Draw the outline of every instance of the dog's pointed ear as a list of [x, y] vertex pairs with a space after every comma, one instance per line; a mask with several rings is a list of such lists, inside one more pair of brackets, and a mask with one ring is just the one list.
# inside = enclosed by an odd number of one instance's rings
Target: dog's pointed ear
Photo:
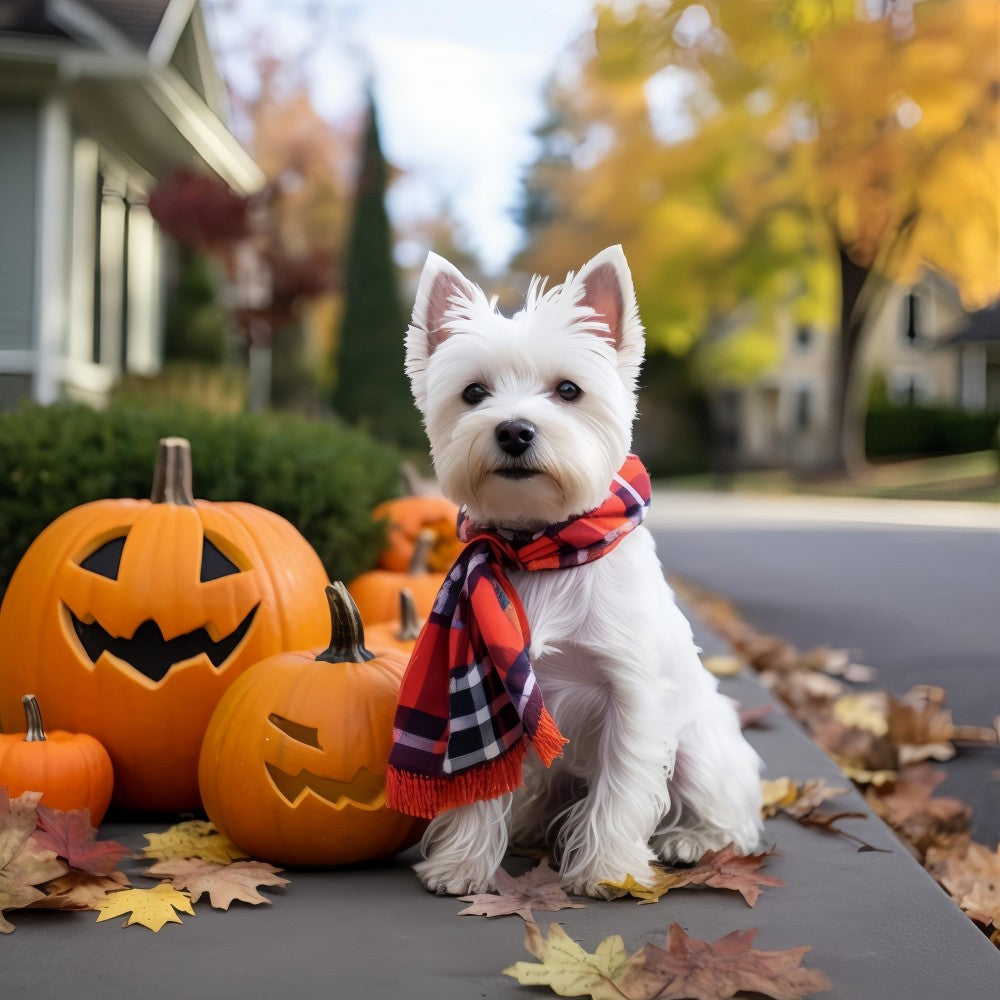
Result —
[[608, 325], [609, 331], [606, 338], [616, 350], [622, 350], [633, 331], [629, 328], [638, 324], [636, 300], [629, 268], [621, 245], [615, 245], [602, 251], [585, 264], [578, 274], [578, 281], [582, 282], [583, 292], [581, 304], [588, 306]]
[[428, 357], [451, 333], [448, 327], [446, 317], [456, 298], [472, 302], [477, 288], [470, 282], [446, 259], [432, 252], [428, 256], [419, 280], [412, 317], [412, 326], [426, 335], [426, 353]]

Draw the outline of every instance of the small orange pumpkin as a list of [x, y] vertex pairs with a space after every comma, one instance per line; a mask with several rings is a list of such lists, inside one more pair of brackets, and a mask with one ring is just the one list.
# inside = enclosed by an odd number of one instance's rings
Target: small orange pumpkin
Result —
[[438, 593], [447, 576], [444, 572], [431, 572], [427, 566], [427, 555], [433, 543], [433, 535], [429, 532], [423, 532], [419, 538], [409, 567], [405, 574], [383, 569], [374, 569], [361, 574], [348, 585], [348, 590], [359, 609], [363, 620], [372, 625], [397, 620], [401, 590], [407, 589], [411, 592], [417, 615], [421, 618], [427, 618], [432, 610]]
[[221, 699], [208, 726], [199, 762], [200, 787], [205, 810], [216, 827], [250, 855], [284, 865], [315, 866], [339, 865], [388, 856], [413, 845], [427, 824], [386, 806], [385, 780], [400, 682], [407, 663], [405, 655], [392, 651], [376, 654], [366, 649], [360, 615], [345, 586], [339, 582], [326, 589], [332, 623], [331, 644], [325, 649], [277, 654], [249, 668]]
[[464, 548], [456, 533], [458, 507], [445, 497], [438, 495], [415, 495], [388, 500], [377, 506], [371, 513], [374, 520], [387, 522], [386, 546], [380, 554], [377, 564], [380, 568], [396, 572], [406, 572], [412, 561], [417, 542], [422, 533], [429, 532], [433, 538], [426, 557], [427, 568], [433, 572], [446, 572]]
[[392, 649], [403, 653], [408, 657], [412, 651], [421, 630], [421, 622], [417, 614], [412, 593], [404, 588], [399, 595], [399, 617], [395, 621], [378, 623], [368, 628], [366, 633], [368, 645], [375, 650]]
[[190, 445], [182, 438], [161, 440], [151, 500], [105, 499], [73, 508], [49, 525], [34, 541], [16, 569], [0, 607], [0, 730], [20, 726], [20, 694], [35, 691], [52, 727], [94, 735], [108, 751], [115, 768], [115, 802], [132, 809], [168, 812], [198, 807], [197, 760], [206, 725], [222, 693], [246, 667], [282, 649], [306, 647], [323, 641], [327, 574], [313, 548], [290, 523], [273, 512], [248, 503], [195, 501], [192, 490]]
[[96, 827], [104, 817], [112, 797], [113, 773], [111, 759], [102, 745], [90, 734], [59, 731], [45, 732], [39, 707], [35, 696], [27, 694], [22, 699], [27, 726], [26, 733], [0, 734], [0, 787], [6, 786], [11, 798], [28, 791], [42, 792], [41, 803], [53, 809], [68, 811], [85, 808], [89, 810], [91, 824]]

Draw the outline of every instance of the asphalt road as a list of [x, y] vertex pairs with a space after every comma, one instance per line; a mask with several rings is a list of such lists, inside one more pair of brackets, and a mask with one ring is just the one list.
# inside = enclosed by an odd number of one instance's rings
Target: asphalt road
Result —
[[[655, 495], [651, 523], [665, 570], [726, 596], [752, 624], [785, 637], [804, 650], [822, 644], [851, 650], [855, 661], [877, 668], [876, 686], [900, 694], [916, 684], [938, 684], [948, 692], [948, 703], [956, 723], [989, 726], [1000, 711], [1000, 505], [938, 505], [879, 502], [766, 501], [709, 495], [674, 494], [662, 490]], [[1000, 837], [1000, 749], [962, 749], [957, 757], [943, 766], [947, 776], [938, 793], [958, 796], [973, 807], [973, 837], [992, 846]]]

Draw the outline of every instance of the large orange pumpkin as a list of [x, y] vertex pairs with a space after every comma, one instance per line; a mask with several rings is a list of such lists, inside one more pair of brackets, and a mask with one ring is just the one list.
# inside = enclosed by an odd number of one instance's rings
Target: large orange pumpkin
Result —
[[385, 774], [392, 742], [393, 719], [406, 657], [395, 651], [374, 653], [365, 648], [360, 616], [343, 583], [327, 587], [333, 634], [327, 649], [277, 654], [250, 668], [222, 697], [206, 733], [198, 769], [204, 809], [216, 827], [251, 856], [285, 865], [312, 866], [338, 865], [388, 856], [416, 843], [427, 823], [389, 808], [385, 801]]
[[89, 734], [45, 730], [37, 700], [33, 695], [25, 695], [22, 699], [27, 727], [24, 733], [0, 734], [0, 787], [6, 787], [11, 798], [28, 791], [42, 792], [41, 803], [52, 809], [68, 811], [87, 808], [92, 826], [98, 826], [106, 812], [112, 796], [113, 770], [110, 758], [103, 746]]
[[32, 690], [44, 705], [51, 727], [93, 734], [108, 750], [115, 768], [115, 803], [136, 810], [174, 811], [198, 807], [197, 759], [207, 722], [222, 693], [245, 668], [276, 651], [322, 642], [325, 631], [325, 570], [313, 549], [292, 525], [271, 511], [246, 503], [214, 503], [192, 499], [190, 448], [182, 438], [161, 441], [151, 500], [107, 499], [80, 506], [58, 518], [34, 541], [15, 571], [0, 609], [0, 727], [9, 731], [21, 714], [20, 694]]

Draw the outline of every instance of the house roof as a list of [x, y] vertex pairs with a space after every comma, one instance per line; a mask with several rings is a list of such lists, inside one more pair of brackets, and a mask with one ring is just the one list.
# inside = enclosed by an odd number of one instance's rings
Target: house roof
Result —
[[991, 306], [970, 314], [967, 320], [957, 330], [942, 341], [940, 346], [955, 346], [971, 344], [994, 343], [1000, 343], [1000, 299]]
[[211, 52], [199, 0], [4, 0], [0, 7], [0, 92], [24, 94], [59, 91], [94, 133], [125, 152], [156, 178], [181, 168], [207, 169], [244, 194], [253, 193], [266, 182], [263, 173], [226, 126], [227, 106], [225, 91]]
[[[145, 51], [149, 49], [163, 20], [165, 13], [173, 0], [74, 0], [74, 5], [83, 9], [89, 9], [133, 44]], [[35, 35], [70, 37], [58, 10], [61, 5], [47, 0], [6, 0], [0, 7], [0, 30]]]

